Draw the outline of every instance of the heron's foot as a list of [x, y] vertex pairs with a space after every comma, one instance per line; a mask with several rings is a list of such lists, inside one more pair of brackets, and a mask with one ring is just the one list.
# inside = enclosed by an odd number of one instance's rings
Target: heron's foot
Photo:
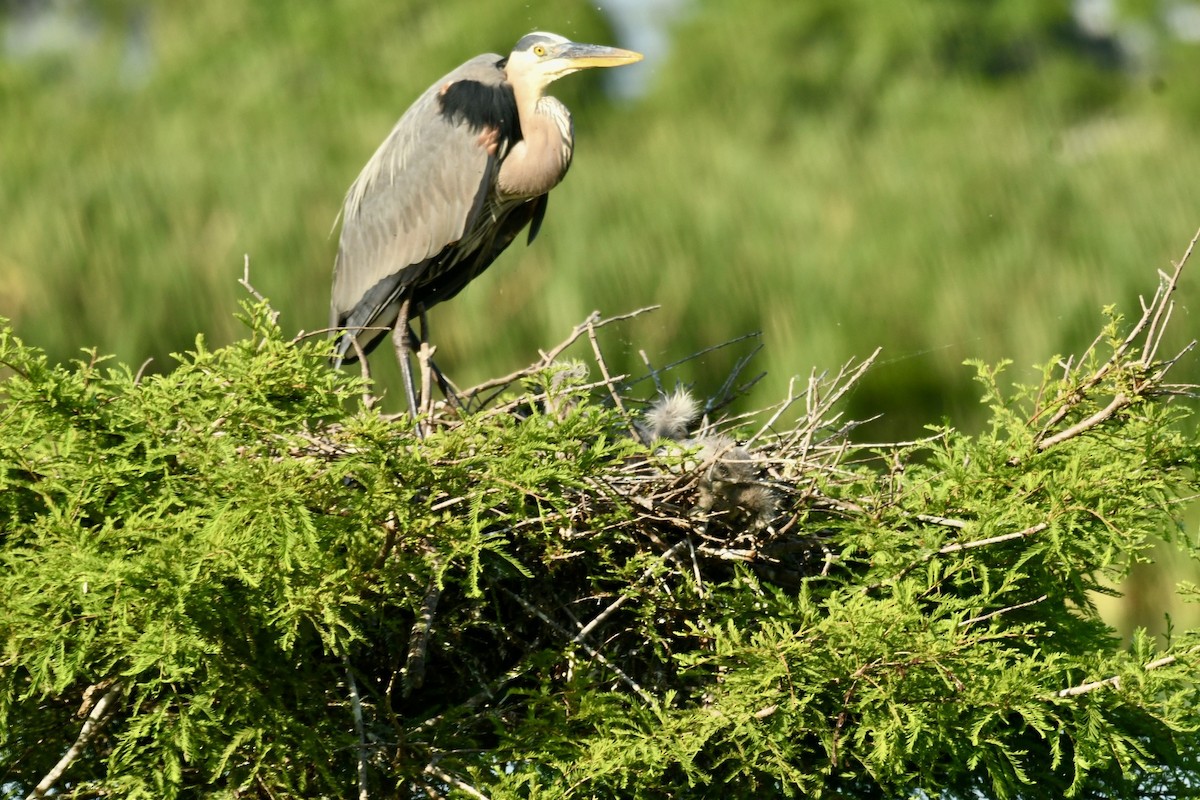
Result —
[[429, 364], [432, 372], [432, 376], [446, 401], [447, 405], [452, 408], [460, 411], [465, 409], [465, 404], [461, 397], [456, 387], [452, 382], [431, 360]]

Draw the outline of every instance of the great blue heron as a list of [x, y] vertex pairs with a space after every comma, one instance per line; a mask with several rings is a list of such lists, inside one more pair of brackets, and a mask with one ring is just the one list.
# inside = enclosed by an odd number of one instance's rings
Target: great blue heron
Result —
[[641, 54], [617, 48], [573, 42], [555, 34], [536, 31], [521, 38], [507, 58], [488, 53], [469, 60], [434, 84], [407, 110], [349, 188], [342, 211], [342, 227], [333, 275], [331, 327], [342, 329], [336, 346], [335, 365], [356, 360], [358, 349], [370, 353], [390, 327], [403, 374], [410, 412], [416, 414], [416, 394], [409, 362], [410, 320], [455, 295], [489, 266], [528, 224], [530, 242], [537, 235], [547, 205], [547, 193], [561, 181], [573, 158], [573, 128], [570, 112], [560, 101], [543, 93], [552, 81], [585, 68], [616, 66], [640, 61]]

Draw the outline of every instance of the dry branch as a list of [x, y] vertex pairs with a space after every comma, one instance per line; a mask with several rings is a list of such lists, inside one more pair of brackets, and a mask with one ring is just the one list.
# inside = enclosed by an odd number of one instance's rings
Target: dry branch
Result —
[[[477, 800], [488, 800], [487, 796], [474, 787], [462, 780], [446, 772], [434, 763], [430, 763], [425, 768], [425, 773], [453, 788], [458, 790]], [[440, 793], [430, 792], [431, 796], [440, 797]]]
[[[1149, 303], [1142, 299], [1142, 315], [1106, 361], [1088, 375], [1074, 382], [1074, 372], [1068, 363], [1063, 379], [1072, 386], [1036, 413], [1034, 419], [1040, 416], [1044, 410], [1054, 408], [1054, 412], [1043, 425], [1035, 440], [1038, 451], [1043, 451], [1069, 440], [1103, 423], [1148, 391], [1161, 390], [1163, 378], [1179, 357], [1163, 362], [1158, 362], [1158, 353], [1166, 327], [1174, 308], [1174, 297], [1181, 274], [1200, 238], [1199, 230], [1170, 274], [1160, 272], [1159, 284]], [[1104, 408], [1063, 430], [1055, 432], [1056, 427], [1098, 387], [1117, 371], [1130, 366], [1130, 356], [1140, 343], [1140, 355], [1134, 362], [1144, 374], [1135, 379], [1129, 391], [1116, 393]], [[1101, 336], [1089, 348], [1088, 353], [1100, 342]], [[1194, 346], [1194, 342], [1183, 349], [1185, 353]], [[1087, 360], [1081, 357], [1076, 363], [1082, 364]]]
[[123, 690], [121, 683], [114, 683], [95, 704], [88, 715], [75, 741], [55, 765], [34, 788], [26, 798], [28, 800], [45, 797], [54, 787], [70, 765], [77, 760], [89, 743], [100, 731], [109, 719], [110, 707], [120, 695]]
[[[1060, 690], [1056, 695], [1060, 698], [1075, 697], [1089, 693], [1105, 687], [1120, 688], [1121, 676], [1117, 675], [1098, 680], [1089, 682]], [[1193, 647], [1184, 653], [1167, 655], [1153, 660], [1142, 665], [1142, 670], [1147, 672], [1171, 665], [1179, 661], [1181, 657], [1195, 654], [1200, 651], [1200, 647]]]
[[351, 664], [348, 657], [344, 656], [343, 663], [346, 673], [348, 693], [350, 697], [356, 737], [358, 741], [357, 752], [357, 768], [358, 794], [359, 800], [369, 800], [367, 764], [367, 748], [361, 700]]
[[[462, 391], [460, 396], [464, 403], [477, 398], [486, 391], [506, 388], [519, 381], [537, 374], [558, 361], [562, 353], [589, 331], [617, 322], [631, 319], [659, 308], [660, 306], [655, 305], [641, 308], [628, 313], [602, 319], [599, 311], [594, 311], [582, 322], [575, 326], [567, 338], [548, 351], [541, 353], [541, 358], [529, 366], [501, 377], [485, 381]], [[487, 400], [479, 405], [487, 405]]]

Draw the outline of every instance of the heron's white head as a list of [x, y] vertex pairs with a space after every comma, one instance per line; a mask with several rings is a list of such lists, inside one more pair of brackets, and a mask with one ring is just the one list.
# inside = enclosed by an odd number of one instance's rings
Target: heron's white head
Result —
[[552, 82], [566, 75], [588, 68], [621, 66], [639, 61], [644, 57], [639, 53], [614, 47], [574, 42], [556, 34], [545, 32], [535, 32], [526, 35], [519, 40], [507, 60], [505, 68], [508, 81], [517, 91], [534, 90], [538, 95]]

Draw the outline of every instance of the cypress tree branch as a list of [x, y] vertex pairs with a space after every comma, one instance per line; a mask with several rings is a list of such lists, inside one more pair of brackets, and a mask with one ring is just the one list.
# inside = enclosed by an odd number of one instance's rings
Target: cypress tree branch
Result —
[[439, 562], [435, 560], [427, 589], [421, 605], [418, 617], [411, 630], [405, 665], [403, 671], [403, 696], [407, 697], [416, 689], [420, 688], [424, 682], [426, 658], [433, 621], [443, 588], [438, 584]]
[[350, 696], [356, 736], [358, 740], [357, 755], [357, 769], [358, 791], [359, 800], [368, 800], [367, 747], [361, 701], [353, 671], [348, 656], [343, 656], [343, 662], [346, 674], [348, 691]]
[[123, 689], [121, 683], [114, 683], [92, 708], [74, 742], [55, 765], [42, 779], [25, 800], [36, 800], [45, 796], [56, 784], [68, 768], [82, 753], [92, 739], [101, 731], [108, 719], [109, 706], [116, 701]]
[[424, 769], [425, 773], [446, 784], [449, 786], [465, 793], [476, 800], [490, 800], [487, 796], [476, 788], [447, 772], [431, 762]]
[[1022, 530], [978, 540], [952, 543], [944, 546], [938, 550], [937, 554], [943, 555], [973, 548], [981, 547], [1030, 536], [1045, 530], [1049, 527], [1049, 523], [1041, 522]]
[[572, 643], [583, 649], [589, 656], [611, 671], [648, 705], [654, 705], [654, 700], [652, 696], [619, 667], [597, 650], [581, 640], [576, 641], [574, 636], [560, 624], [522, 597], [505, 588], [501, 589], [506, 595], [515, 600], [528, 611], [562, 634], [571, 637]]
[[[1061, 698], [1080, 696], [1107, 687], [1120, 688], [1121, 676], [1115, 675], [1100, 680], [1089, 682], [1061, 690], [1056, 694]], [[1200, 645], [1189, 649], [1184, 654], [1171, 654], [1148, 662], [1141, 667], [1147, 672], [1174, 664], [1180, 659], [1181, 655], [1190, 655], [1200, 652]]]
[[[554, 363], [563, 352], [592, 329], [599, 328], [615, 322], [627, 320], [660, 308], [660, 305], [652, 305], [623, 314], [602, 318], [599, 311], [594, 311], [582, 322], [575, 326], [567, 338], [551, 349], [541, 354], [541, 358], [534, 364], [501, 377], [488, 380], [467, 389], [460, 394], [465, 402], [478, 397], [483, 393], [493, 389], [504, 388], [522, 379], [534, 375]], [[489, 401], [484, 401], [481, 405], [486, 406]]]
[[614, 386], [614, 380], [610, 373], [597, 340], [595, 325], [588, 321], [587, 326], [587, 335], [595, 357], [595, 362], [600, 370], [604, 385], [613, 401], [615, 406], [621, 413], [622, 417], [628, 420], [627, 427], [630, 436], [636, 439], [638, 434], [633, 424], [632, 419], [626, 410], [622, 401]]
[[[862, 587], [861, 592], [866, 594], [876, 590], [889, 583], [898, 582], [916, 569], [928, 563], [938, 556], [991, 545], [1031, 536], [1046, 530], [1050, 524], [1046, 522], [1041, 522], [1022, 530], [976, 540], [947, 544], [935, 551], [931, 551], [909, 564], [888, 581], [881, 581]], [[927, 521], [944, 526], [960, 528], [964, 525], [957, 521], [940, 518], [935, 518]], [[919, 519], [926, 515], [917, 515]]]
[[963, 627], [997, 617], [1010, 612], [1035, 605], [1048, 599], [1048, 594], [1044, 594], [1032, 600], [1015, 604], [1002, 608], [996, 610], [989, 613], [963, 620], [958, 623], [958, 627]]
[[[1126, 356], [1140, 338], [1146, 336], [1138, 362], [1143, 369], [1149, 369], [1153, 366], [1165, 327], [1173, 309], [1173, 297], [1183, 270], [1200, 238], [1199, 229], [1170, 274], [1160, 273], [1160, 282], [1149, 303], [1142, 302], [1143, 314], [1109, 358], [1089, 376], [1049, 405], [1058, 408], [1043, 426], [1036, 439], [1038, 451], [1042, 451], [1082, 433], [1109, 418], [1117, 411], [1129, 404], [1132, 399], [1118, 394], [1104, 410], [1058, 434], [1051, 434], [1052, 430], [1096, 387], [1126, 361]], [[1161, 381], [1162, 373], [1161, 368], [1154, 377]], [[1144, 382], [1143, 389], [1155, 382]]]

